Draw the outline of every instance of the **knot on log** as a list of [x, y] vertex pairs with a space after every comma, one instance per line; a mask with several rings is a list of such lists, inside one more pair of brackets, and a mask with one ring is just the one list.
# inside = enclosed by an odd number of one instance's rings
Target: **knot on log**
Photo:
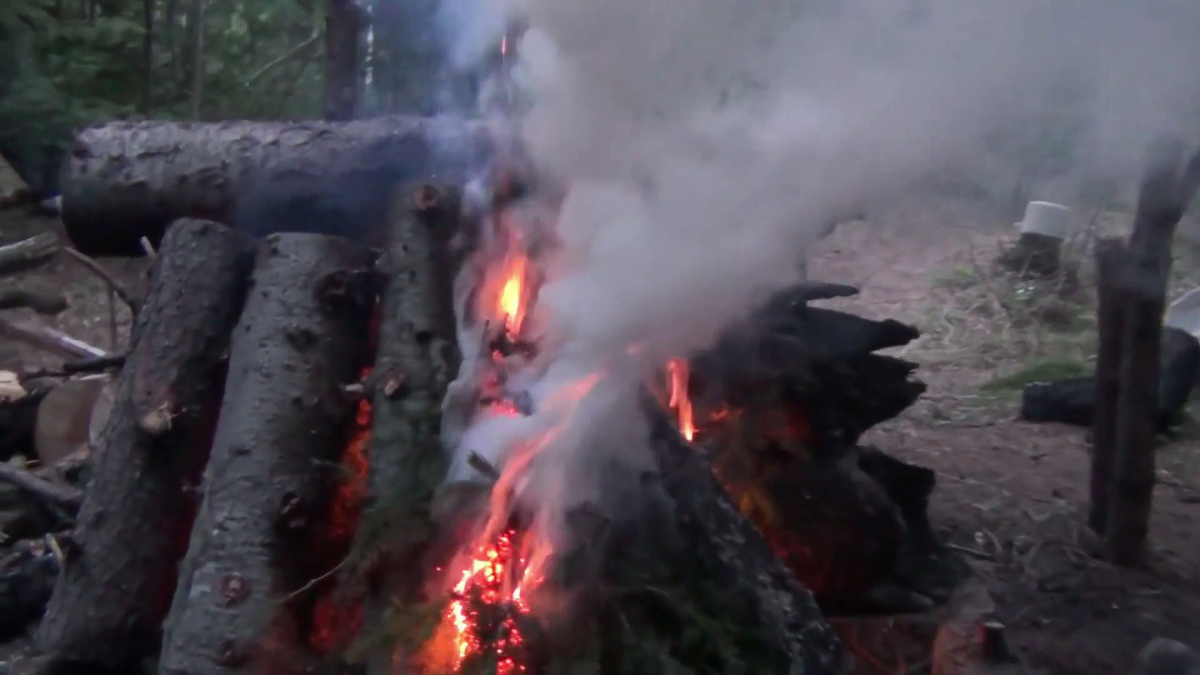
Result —
[[223, 601], [224, 607], [231, 607], [239, 603], [247, 597], [250, 591], [248, 582], [239, 574], [235, 573], [230, 573], [222, 578], [220, 584], [220, 591]]
[[329, 312], [349, 309], [353, 312], [361, 312], [373, 306], [378, 289], [378, 279], [376, 274], [367, 270], [339, 270], [324, 276], [317, 281], [314, 291], [316, 299], [323, 309]]

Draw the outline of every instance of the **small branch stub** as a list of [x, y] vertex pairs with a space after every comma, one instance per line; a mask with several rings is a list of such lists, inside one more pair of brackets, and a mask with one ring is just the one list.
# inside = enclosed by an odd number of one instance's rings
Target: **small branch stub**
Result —
[[173, 411], [171, 401], [163, 401], [151, 410], [138, 418], [138, 426], [141, 431], [153, 437], [160, 436], [171, 430], [173, 419], [179, 414]]

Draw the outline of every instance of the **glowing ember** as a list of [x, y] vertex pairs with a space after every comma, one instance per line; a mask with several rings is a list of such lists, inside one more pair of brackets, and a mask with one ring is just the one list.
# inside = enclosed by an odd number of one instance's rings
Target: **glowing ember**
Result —
[[[515, 616], [529, 612], [521, 590], [533, 576], [532, 567], [525, 567], [526, 557], [516, 554], [514, 542], [518, 534], [510, 529], [497, 537], [494, 544], [477, 548], [460, 579], [453, 588], [452, 599], [444, 614], [441, 635], [449, 638], [453, 650], [447, 661], [452, 671], [458, 671], [468, 658], [482, 654], [491, 649], [497, 658], [496, 675], [511, 675], [524, 672], [526, 668], [514, 658], [513, 651], [524, 643]], [[499, 609], [498, 619], [490, 621], [482, 616], [484, 609]], [[526, 568], [520, 579], [516, 580], [517, 569]]]
[[667, 405], [669, 409], [675, 413], [680, 432], [689, 441], [693, 440], [695, 432], [692, 403], [688, 392], [689, 376], [689, 364], [685, 359], [678, 358], [669, 360], [666, 367], [668, 382], [669, 400]]

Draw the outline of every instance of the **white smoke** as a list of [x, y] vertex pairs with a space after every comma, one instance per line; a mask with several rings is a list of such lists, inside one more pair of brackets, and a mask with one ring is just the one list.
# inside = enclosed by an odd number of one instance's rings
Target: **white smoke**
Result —
[[[1200, 4], [1183, 0], [739, 0], [486, 0], [471, 16], [463, 42], [486, 43], [480, 35], [519, 17], [532, 26], [519, 48], [521, 80], [534, 91], [534, 107], [523, 122], [522, 137], [538, 167], [572, 188], [558, 225], [567, 250], [541, 293], [536, 312], [565, 343], [554, 355], [562, 362], [548, 372], [580, 373], [620, 361], [630, 345], [641, 344], [640, 361], [612, 390], [625, 392], [654, 365], [707, 345], [720, 329], [744, 315], [765, 294], [796, 281], [802, 247], [832, 216], [894, 195], [935, 169], [981, 157], [991, 132], [1024, 113], [1067, 72], [1090, 91], [1083, 113], [1088, 130], [1086, 157], [1124, 175], [1139, 165], [1149, 141], [1164, 132], [1196, 129], [1193, 105], [1200, 90]], [[589, 431], [614, 428], [612, 408], [596, 403], [576, 411], [574, 422]], [[562, 471], [539, 490], [552, 499], [583, 483]], [[503, 431], [488, 426], [468, 434], [479, 445], [502, 445]], [[535, 419], [494, 422], [499, 426], [548, 427]]]

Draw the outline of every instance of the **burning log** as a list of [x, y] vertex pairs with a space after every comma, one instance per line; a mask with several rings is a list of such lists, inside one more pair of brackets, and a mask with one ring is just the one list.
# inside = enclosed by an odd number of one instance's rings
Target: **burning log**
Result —
[[149, 296], [132, 332], [132, 349], [120, 377], [115, 402], [93, 464], [93, 477], [79, 517], [78, 546], [68, 560], [38, 635], [39, 646], [57, 661], [116, 668], [155, 652], [160, 624], [168, 609], [178, 561], [183, 552], [193, 508], [189, 487], [197, 482], [205, 462], [220, 389], [223, 361], [247, 289], [253, 240], [209, 221], [181, 220], [169, 230], [153, 270]]
[[[442, 402], [459, 365], [451, 291], [453, 281], [446, 243], [455, 230], [459, 209], [455, 193], [426, 186], [401, 186], [392, 196], [390, 243], [379, 265], [387, 281], [382, 292], [377, 354], [370, 379], [374, 382], [371, 440], [368, 446], [369, 467], [368, 502], [358, 534], [357, 556], [369, 556], [370, 596], [366, 609], [366, 624], [377, 630], [395, 595], [409, 599], [421, 582], [417, 551], [428, 542], [432, 527], [430, 512], [433, 494], [446, 472], [446, 458], [440, 438]], [[369, 662], [368, 672], [390, 673], [387, 653]]]
[[328, 466], [333, 465], [356, 403], [344, 394], [343, 386], [356, 381], [362, 368], [374, 291], [368, 251], [344, 239], [312, 234], [287, 234], [268, 237], [259, 250], [246, 307], [234, 331], [224, 397], [199, 510], [164, 631], [160, 673], [197, 673], [261, 672], [266, 658], [278, 672], [300, 672], [310, 598], [304, 592], [307, 583], [329, 570], [317, 568], [321, 557], [313, 545], [334, 484]]
[[[366, 161], [359, 153], [374, 146], [402, 146], [413, 139], [425, 139], [429, 146], [448, 150], [450, 164], [472, 161], [476, 155], [487, 151], [491, 139], [487, 128], [480, 124], [440, 118], [387, 117], [346, 122], [226, 122], [207, 124], [163, 122], [117, 122], [88, 128], [79, 133], [65, 171], [62, 188], [62, 219], [75, 247], [90, 255], [141, 255], [140, 238], [145, 237], [156, 247], [166, 225], [179, 217], [209, 218], [230, 223], [232, 208], [240, 195], [274, 184], [307, 179], [315, 186], [345, 177], [336, 185], [360, 198], [367, 196], [361, 180], [389, 169], [370, 162], [386, 152], [368, 152]], [[411, 165], [415, 159], [395, 152], [388, 158], [393, 165]], [[326, 187], [325, 199], [349, 200]], [[306, 213], [293, 225], [304, 226]], [[305, 206], [314, 210], [311, 193]], [[341, 223], [341, 227], [356, 227], [356, 223]]]

